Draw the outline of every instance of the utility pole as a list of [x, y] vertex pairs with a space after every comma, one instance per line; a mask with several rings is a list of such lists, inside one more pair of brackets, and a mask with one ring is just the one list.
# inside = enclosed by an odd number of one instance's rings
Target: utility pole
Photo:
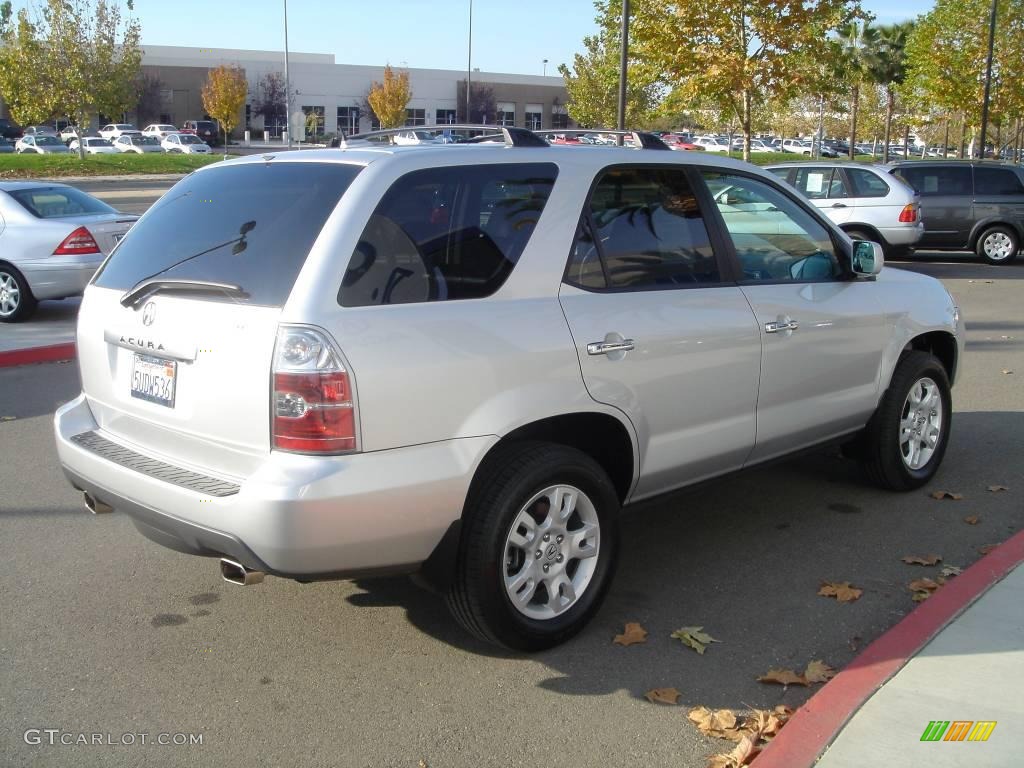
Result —
[[546, 67], [548, 63], [548, 58], [547, 60], [546, 58], [542, 60], [543, 68], [543, 75], [546, 76]]
[[[629, 0], [623, 0], [621, 30], [621, 41], [618, 99], [617, 128], [620, 132], [625, 130], [628, 57], [628, 45], [630, 6]], [[618, 146], [623, 146], [623, 137], [620, 133], [617, 137]]]
[[292, 149], [292, 133], [290, 128], [291, 106], [291, 94], [289, 74], [288, 28], [287, 0], [284, 0], [284, 17], [285, 55], [285, 105], [286, 109], [285, 124], [288, 140], [287, 145], [288, 149]]
[[470, 107], [471, 99], [471, 80], [472, 58], [472, 20], [473, 0], [469, 0], [469, 19], [468, 42], [467, 76], [466, 85], [466, 104], [465, 123], [471, 123], [471, 111]]
[[988, 48], [986, 67], [983, 103], [981, 120], [980, 147], [981, 159], [985, 158], [986, 130], [988, 121], [991, 84], [991, 78], [994, 48], [994, 38], [996, 26], [998, 4], [998, 0], [992, 0]]

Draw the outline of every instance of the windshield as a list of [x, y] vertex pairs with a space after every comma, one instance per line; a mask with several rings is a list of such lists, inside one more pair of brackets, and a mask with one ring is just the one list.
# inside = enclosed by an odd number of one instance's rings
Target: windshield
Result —
[[108, 140], [100, 138], [90, 138], [85, 140], [88, 146], [112, 146]]
[[202, 140], [195, 136], [186, 134], [179, 137], [182, 144], [203, 144]]
[[36, 136], [36, 145], [47, 146], [61, 145], [61, 142], [55, 137], [45, 135], [41, 136]]
[[152, 136], [144, 136], [140, 137], [134, 137], [133, 139], [134, 143], [141, 145], [145, 145], [150, 146], [159, 144], [159, 138]]
[[97, 274], [96, 286], [126, 291], [147, 277], [157, 274], [168, 279], [190, 279], [239, 285], [249, 296], [244, 299], [232, 299], [259, 305], [283, 306], [311, 248], [325, 221], [362, 167], [335, 163], [281, 163], [243, 164], [194, 173], [179, 182], [143, 216]]
[[115, 209], [75, 188], [62, 186], [54, 187], [41, 186], [37, 187], [8, 190], [8, 194], [35, 217], [47, 219], [81, 215], [118, 213]]
[[130, 124], [119, 124], [115, 125], [115, 129], [126, 130], [135, 130], [134, 126]]

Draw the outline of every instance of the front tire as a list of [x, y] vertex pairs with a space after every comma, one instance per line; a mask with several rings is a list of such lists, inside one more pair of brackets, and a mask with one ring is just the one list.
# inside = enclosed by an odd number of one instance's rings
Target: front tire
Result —
[[37, 303], [26, 280], [19, 271], [8, 265], [0, 264], [0, 322], [9, 323], [21, 322], [30, 318], [35, 311]]
[[1007, 226], [1000, 225], [991, 227], [983, 232], [979, 238], [976, 247], [977, 255], [989, 264], [998, 265], [1009, 264], [1015, 260], [1020, 249], [1020, 241], [1015, 231]]
[[454, 616], [467, 631], [483, 640], [521, 651], [538, 651], [560, 644], [578, 633], [597, 612], [613, 576], [618, 547], [617, 519], [619, 498], [605, 471], [588, 455], [567, 446], [528, 441], [500, 448], [486, 459], [472, 485], [465, 510], [455, 577], [446, 600]]
[[903, 356], [897, 366], [891, 381], [861, 439], [862, 463], [874, 483], [889, 490], [908, 491], [921, 487], [933, 478], [940, 465], [947, 447], [951, 428], [952, 402], [948, 376], [941, 362], [928, 352], [912, 351]]

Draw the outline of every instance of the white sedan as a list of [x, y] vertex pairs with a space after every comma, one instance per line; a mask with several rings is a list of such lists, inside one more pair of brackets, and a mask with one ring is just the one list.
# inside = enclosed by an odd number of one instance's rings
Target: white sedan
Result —
[[[107, 139], [96, 137], [84, 137], [81, 141], [84, 145], [84, 150], [86, 154], [113, 154], [117, 153], [117, 149]], [[79, 151], [80, 139], [73, 139], [68, 146], [70, 151], [75, 152]]]
[[209, 154], [211, 151], [210, 147], [197, 136], [188, 134], [172, 134], [163, 139], [161, 144], [165, 152], [172, 153], [197, 154]]
[[0, 182], [0, 220], [6, 223], [0, 231], [0, 314], [0, 322], [18, 322], [30, 318], [40, 300], [80, 295], [102, 261], [139, 217], [121, 213], [99, 200], [71, 186], [34, 181], [20, 182]]
[[695, 144], [704, 148], [705, 151], [711, 152], [728, 153], [730, 149], [728, 141], [714, 136], [703, 136], [694, 140]]
[[71, 151], [64, 145], [56, 135], [25, 135], [15, 143], [15, 152], [22, 154], [28, 153], [47, 154], [66, 154]]
[[161, 139], [165, 138], [171, 134], [178, 133], [179, 131], [174, 125], [166, 124], [150, 124], [143, 129], [142, 134], [146, 136], [155, 136]]
[[113, 146], [118, 152], [127, 153], [136, 153], [140, 154], [149, 153], [163, 153], [163, 148], [160, 140], [157, 136], [147, 135], [124, 135], [114, 140]]
[[106, 139], [111, 140], [115, 139], [124, 134], [130, 134], [141, 135], [141, 132], [134, 125], [128, 124], [109, 124], [101, 128], [98, 132], [100, 136]]

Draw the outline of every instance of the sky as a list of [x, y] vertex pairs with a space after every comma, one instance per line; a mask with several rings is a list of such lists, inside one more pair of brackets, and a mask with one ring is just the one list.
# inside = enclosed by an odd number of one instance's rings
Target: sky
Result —
[[[291, 0], [288, 11], [290, 51], [335, 54], [337, 63], [399, 66], [463, 70], [467, 67], [468, 0]], [[543, 60], [548, 58], [547, 75], [557, 74], [558, 63], [570, 63], [584, 36], [595, 30], [593, 0], [473, 0], [473, 66], [483, 71], [538, 75], [544, 72]], [[135, 11], [143, 27], [143, 44], [283, 50], [283, 0], [237, 0], [223, 5], [205, 0], [135, 0]], [[898, 22], [928, 10], [934, 4], [929, 0], [862, 0], [863, 6], [877, 16], [878, 23]]]

